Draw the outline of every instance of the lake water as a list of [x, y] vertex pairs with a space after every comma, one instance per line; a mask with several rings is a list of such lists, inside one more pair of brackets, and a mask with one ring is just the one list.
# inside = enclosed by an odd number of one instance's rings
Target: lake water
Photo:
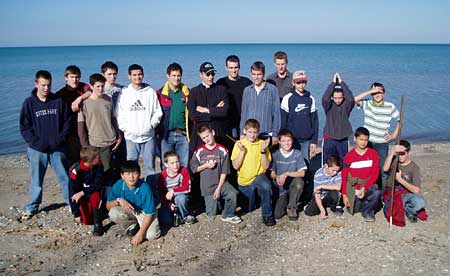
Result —
[[[157, 45], [111, 46], [43, 47], [8, 48], [0, 48], [0, 91], [2, 96], [0, 114], [0, 154], [22, 153], [27, 149], [19, 131], [19, 113], [23, 100], [28, 97], [34, 86], [34, 73], [41, 69], [49, 70], [53, 76], [53, 92], [64, 86], [64, 70], [67, 65], [74, 64], [80, 67], [82, 74], [82, 81], [87, 82], [90, 75], [100, 70], [100, 65], [107, 60], [113, 60], [119, 67], [118, 83], [128, 84], [127, 69], [130, 64], [137, 63], [143, 65], [145, 75], [144, 80], [155, 88], [159, 87], [165, 82], [165, 71], [168, 64], [178, 62], [184, 67], [183, 81], [191, 88], [200, 82], [198, 73], [199, 65], [206, 60], [212, 62], [217, 69], [216, 80], [226, 74], [224, 61], [229, 54], [237, 54], [241, 60], [241, 75], [250, 76], [250, 65], [257, 60], [264, 61], [267, 75], [275, 71], [272, 58], [273, 53], [278, 50], [287, 51], [289, 59], [288, 70], [293, 71], [303, 69], [308, 73], [308, 90], [315, 96], [319, 104], [320, 130], [324, 125], [324, 112], [320, 104], [321, 97], [336, 71], [340, 72], [343, 79], [355, 94], [369, 89], [371, 83], [375, 81], [383, 83], [386, 88], [386, 100], [395, 103], [399, 109], [401, 96], [405, 95], [405, 123], [402, 137], [417, 143], [450, 140], [450, 100], [448, 95], [450, 86], [450, 45], [409, 45], [387, 44], [220, 44], [204, 45]], [[351, 117], [353, 129], [363, 124], [363, 112], [355, 108]]]

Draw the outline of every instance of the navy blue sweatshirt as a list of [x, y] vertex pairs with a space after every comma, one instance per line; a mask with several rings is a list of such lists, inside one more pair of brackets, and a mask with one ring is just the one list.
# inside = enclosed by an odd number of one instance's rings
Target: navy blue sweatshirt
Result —
[[84, 193], [83, 198], [88, 199], [92, 193], [97, 192], [101, 192], [103, 188], [103, 173], [104, 167], [101, 165], [90, 168], [82, 164], [82, 161], [76, 163], [70, 168], [69, 173], [69, 195], [72, 214], [76, 217], [81, 216], [79, 205], [71, 200], [72, 196], [77, 193], [83, 191]]
[[36, 89], [34, 89], [29, 97], [24, 102], [20, 114], [20, 128], [21, 134], [29, 147], [41, 152], [64, 151], [64, 143], [69, 132], [71, 120], [71, 117], [69, 109], [66, 103], [59, 97], [52, 93], [49, 93], [45, 102], [41, 101], [36, 94]]
[[283, 97], [281, 105], [281, 128], [286, 128], [292, 131], [296, 139], [307, 140], [311, 140], [311, 143], [317, 144], [318, 137], [319, 123], [316, 104], [314, 99], [309, 92], [305, 90], [302, 96], [298, 92], [289, 93]]

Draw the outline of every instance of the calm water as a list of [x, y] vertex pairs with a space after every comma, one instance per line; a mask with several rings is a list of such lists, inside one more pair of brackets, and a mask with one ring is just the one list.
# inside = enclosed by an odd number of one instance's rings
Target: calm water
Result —
[[[320, 98], [335, 72], [339, 71], [343, 79], [348, 83], [354, 94], [367, 90], [373, 81], [384, 83], [387, 93], [385, 97], [399, 107], [401, 95], [406, 96], [404, 137], [415, 142], [424, 142], [450, 140], [450, 100], [448, 95], [450, 86], [450, 45], [393, 45], [273, 44], [227, 44], [225, 45], [163, 45], [141, 46], [107, 46], [0, 48], [0, 90], [2, 97], [0, 115], [0, 154], [18, 153], [26, 151], [26, 146], [19, 132], [19, 114], [22, 102], [29, 95], [34, 83], [34, 73], [40, 69], [49, 70], [53, 76], [53, 92], [64, 85], [64, 69], [67, 65], [74, 64], [80, 66], [82, 73], [82, 81], [87, 82], [89, 75], [100, 70], [100, 65], [106, 60], [113, 60], [119, 67], [118, 83], [128, 84], [126, 69], [131, 63], [138, 63], [144, 67], [145, 81], [155, 87], [161, 86], [165, 80], [165, 69], [170, 62], [179, 62], [184, 68], [183, 80], [190, 87], [199, 83], [198, 68], [203, 61], [210, 61], [215, 65], [218, 72], [216, 79], [225, 75], [224, 60], [230, 54], [237, 54], [241, 59], [241, 75], [249, 76], [249, 67], [256, 59], [266, 63], [266, 73], [274, 72], [272, 54], [279, 49], [288, 52], [290, 71], [305, 69], [309, 77], [308, 88], [320, 103]], [[355, 109], [352, 114], [352, 124], [354, 128], [363, 124], [363, 111]], [[320, 105], [319, 110], [321, 130], [324, 125], [324, 112]]]

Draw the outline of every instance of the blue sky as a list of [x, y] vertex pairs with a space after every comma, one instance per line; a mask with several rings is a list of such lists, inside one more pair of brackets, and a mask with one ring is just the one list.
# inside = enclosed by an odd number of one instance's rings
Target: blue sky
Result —
[[450, 0], [419, 0], [379, 0], [375, 1], [361, 0], [322, 0], [310, 1], [295, 0], [262, 1], [252, 0], [202, 1], [196, 0], [176, 1], [112, 0], [106, 1], [84, 0], [72, 1], [40, 0], [36, 1], [20, 0], [0, 0], [0, 46], [102, 45], [121, 44], [247, 43], [450, 43]]

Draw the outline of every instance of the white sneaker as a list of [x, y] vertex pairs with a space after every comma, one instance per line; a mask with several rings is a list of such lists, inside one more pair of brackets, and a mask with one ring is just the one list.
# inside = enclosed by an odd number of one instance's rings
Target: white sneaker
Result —
[[238, 223], [242, 222], [241, 218], [237, 216], [232, 216], [234, 217], [226, 217], [228, 218], [221, 217], [221, 220], [225, 222], [229, 222], [234, 224], [238, 224]]

